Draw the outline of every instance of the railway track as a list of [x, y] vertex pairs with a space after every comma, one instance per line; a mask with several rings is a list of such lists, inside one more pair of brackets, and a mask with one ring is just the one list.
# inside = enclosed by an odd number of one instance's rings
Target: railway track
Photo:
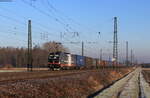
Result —
[[[97, 70], [66, 70], [68, 71], [64, 70], [66, 71], [54, 71], [40, 72], [42, 73], [36, 72], [28, 72], [30, 73], [26, 72], [20, 73], [21, 74], [23, 74], [19, 76], [18, 74], [18, 78], [16, 75], [17, 74], [16, 72], [13, 76], [13, 72], [12, 75], [8, 75], [8, 78], [1, 79], [3, 78], [1, 77], [0, 81], [0, 85], [2, 85], [10, 83], [20, 82], [24, 82], [29, 80], [42, 79], [52, 78], [50, 79], [54, 78], [58, 78], [62, 76], [65, 77], [63, 76], [76, 75], [80, 75], [85, 73], [99, 71]], [[25, 75], [25, 76], [22, 75], [26, 74]], [[31, 76], [28, 76], [29, 75]]]
[[150, 89], [149, 84], [146, 82], [141, 73], [141, 69], [139, 68], [129, 74], [127, 76], [113, 84], [109, 86], [110, 87], [103, 90], [98, 94], [94, 97], [97, 98], [150, 98], [150, 93], [149, 95]]

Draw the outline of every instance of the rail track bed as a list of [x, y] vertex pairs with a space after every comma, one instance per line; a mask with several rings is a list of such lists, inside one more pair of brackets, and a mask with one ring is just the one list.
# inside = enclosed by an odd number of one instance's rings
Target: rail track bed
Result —
[[150, 89], [150, 87], [144, 78], [142, 73], [142, 69], [139, 68], [129, 74], [125, 77], [111, 85], [110, 86], [110, 87], [105, 89], [95, 96], [95, 98], [150, 98], [150, 93], [149, 95]]

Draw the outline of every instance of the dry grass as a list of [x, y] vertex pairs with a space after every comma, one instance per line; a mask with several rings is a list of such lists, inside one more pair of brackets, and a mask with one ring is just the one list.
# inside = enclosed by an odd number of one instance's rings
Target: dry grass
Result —
[[[10, 98], [35, 98], [79, 98], [83, 97], [84, 98], [107, 85], [111, 83], [115, 80], [122, 77], [124, 75], [131, 71], [131, 69], [120, 69], [119, 71], [115, 71], [111, 69], [106, 69], [104, 70], [93, 70], [75, 71], [73, 72], [77, 72], [72, 74], [70, 73], [74, 71], [66, 71], [68, 72], [61, 71], [63, 72], [51, 72], [53, 73], [47, 72], [24, 72], [17, 74], [19, 73], [4, 73], [0, 74], [0, 81], [5, 80], [6, 80], [5, 82], [0, 82], [0, 97], [7, 98], [7, 97]], [[7, 82], [7, 80], [13, 80], [12, 79], [15, 81], [10, 81]], [[31, 78], [29, 79], [23, 79], [25, 78]], [[18, 80], [18, 79], [22, 79], [23, 80]]]
[[144, 70], [142, 72], [144, 77], [147, 83], [148, 82], [150, 85], [150, 68], [146, 69], [142, 69]]

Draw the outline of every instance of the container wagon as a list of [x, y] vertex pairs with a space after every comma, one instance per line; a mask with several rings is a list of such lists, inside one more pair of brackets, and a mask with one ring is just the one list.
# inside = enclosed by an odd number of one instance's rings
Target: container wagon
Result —
[[79, 69], [85, 67], [85, 56], [75, 55], [73, 56], [75, 56], [75, 60], [76, 62], [75, 63], [76, 67], [74, 68]]

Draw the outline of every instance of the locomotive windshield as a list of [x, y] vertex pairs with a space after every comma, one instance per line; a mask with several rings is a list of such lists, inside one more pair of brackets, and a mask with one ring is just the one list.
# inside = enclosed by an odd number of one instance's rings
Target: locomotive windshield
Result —
[[61, 53], [50, 53], [48, 59], [49, 62], [54, 63], [58, 63], [59, 62], [60, 54]]
[[50, 53], [49, 58], [50, 59], [59, 59], [59, 55], [61, 54], [58, 53]]

